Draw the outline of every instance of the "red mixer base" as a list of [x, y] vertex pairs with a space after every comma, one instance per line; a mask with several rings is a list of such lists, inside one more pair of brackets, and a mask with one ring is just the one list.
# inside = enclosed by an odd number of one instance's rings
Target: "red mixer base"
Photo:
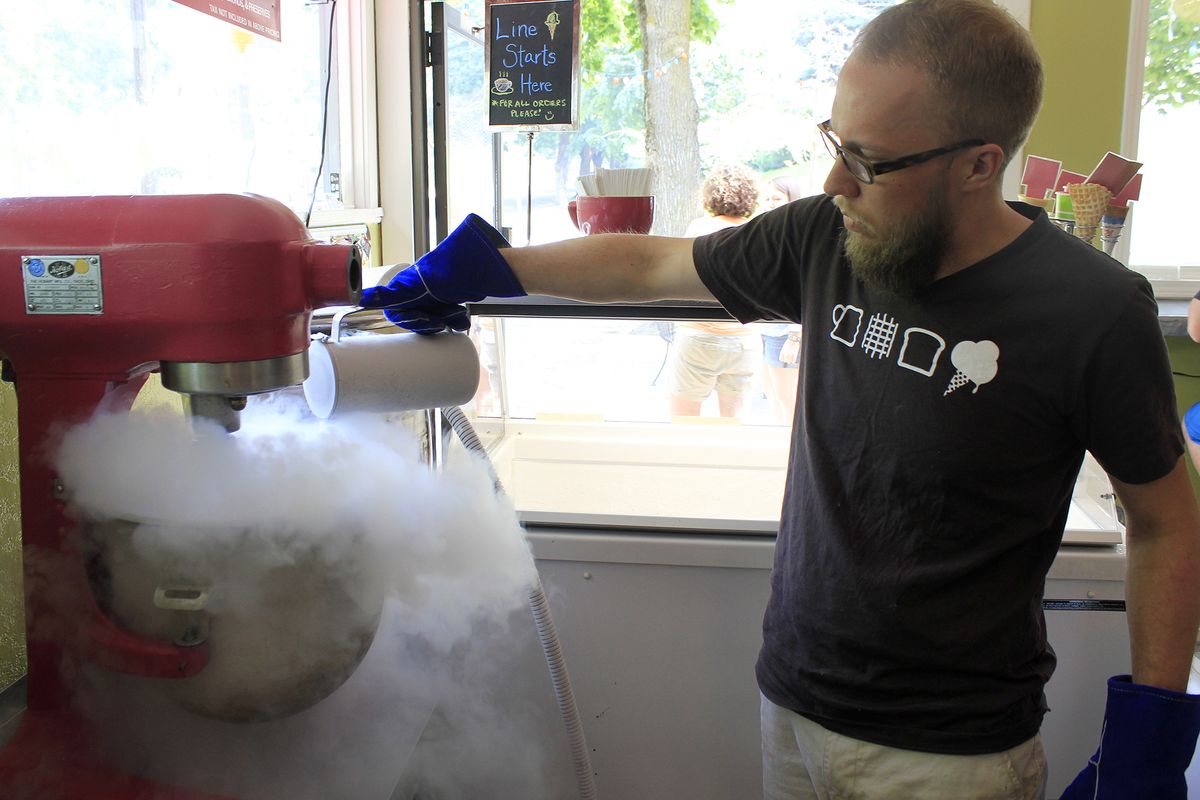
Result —
[[33, 712], [27, 709], [23, 714], [19, 728], [13, 738], [0, 752], [0, 798], [7, 800], [235, 800], [224, 796], [197, 793], [156, 783], [118, 772], [103, 764], [90, 752], [78, 718], [46, 712]]

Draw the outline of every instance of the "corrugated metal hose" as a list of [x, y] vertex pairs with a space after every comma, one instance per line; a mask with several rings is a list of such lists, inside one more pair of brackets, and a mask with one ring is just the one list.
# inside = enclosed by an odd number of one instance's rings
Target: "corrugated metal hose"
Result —
[[[575, 775], [582, 800], [594, 800], [596, 796], [593, 773], [587, 745], [563, 654], [539, 576], [529, 590], [528, 602], [537, 630], [540, 643], [548, 665], [558, 706], [568, 735]], [[447, 407], [440, 410], [459, 439], [468, 450], [482, 456], [491, 474], [496, 492], [503, 495], [504, 490], [483, 445], [463, 411], [457, 407]]]

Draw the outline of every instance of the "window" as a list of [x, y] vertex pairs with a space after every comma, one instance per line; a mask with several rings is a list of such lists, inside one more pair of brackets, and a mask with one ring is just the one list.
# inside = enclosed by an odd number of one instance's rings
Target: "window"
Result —
[[[1137, 160], [1144, 163], [1142, 193], [1132, 212], [1129, 263], [1152, 278], [1163, 280], [1200, 281], [1200, 256], [1187, 232], [1194, 206], [1186, 166], [1200, 123], [1200, 46], [1200, 4], [1192, 0], [1137, 0], [1134, 5], [1126, 141], [1131, 151], [1136, 143]], [[1194, 289], [1181, 289], [1179, 293], [1190, 295]]]
[[[487, 372], [476, 410], [481, 416], [511, 419], [583, 418], [616, 423], [727, 422], [774, 428], [783, 441], [790, 423], [798, 371], [779, 365], [780, 343], [800, 332], [783, 324], [745, 326], [736, 336], [745, 352], [750, 385], [738, 401], [733, 391], [711, 392], [696, 413], [668, 391], [672, 362], [667, 351], [681, 329], [689, 336], [689, 323], [663, 320], [479, 318], [474, 331]], [[720, 27], [711, 44], [693, 43], [687, 65], [700, 109], [698, 134], [702, 169], [733, 161], [747, 164], [764, 178], [787, 174], [805, 195], [819, 193], [831, 162], [817, 133], [816, 123], [828, 117], [838, 72], [860, 27], [895, 0], [858, 0], [834, 4], [812, 0], [740, 0], [737, 4], [709, 3]], [[642, 70], [635, 57], [611, 56], [600, 74], [582, 77], [592, 88], [582, 96], [580, 130], [571, 133], [539, 132], [533, 142], [523, 132], [502, 132], [504, 224], [512, 228], [514, 244], [549, 242], [579, 236], [566, 211], [578, 175], [594, 171], [593, 167], [643, 166], [641, 87], [662, 77]], [[468, 6], [464, 20], [482, 19], [482, 9]]]
[[[526, 419], [570, 417], [617, 422], [669, 422], [689, 414], [673, 413], [669, 389], [672, 364], [668, 351], [682, 323], [663, 320], [502, 318], [476, 316], [475, 333], [485, 374], [476, 410], [482, 415]], [[794, 369], [774, 368], [764, 359], [762, 335], [788, 335], [774, 325], [756, 324], [742, 326], [750, 353], [750, 388], [743, 397], [737, 419], [746, 424], [790, 425], [798, 372]], [[722, 389], [703, 400], [699, 416], [714, 419], [722, 415], [718, 396], [727, 394]]]
[[[318, 213], [350, 206], [344, 192], [359, 179], [341, 167], [354, 162], [340, 135], [352, 103], [338, 89], [339, 44], [330, 53], [331, 4], [284, 0], [279, 3], [280, 43], [170, 0], [59, 0], [46, 4], [5, 3], [0, 15], [0, 169], [6, 195], [253, 192], [280, 199], [304, 219], [311, 205]], [[322, 133], [326, 101], [327, 63], [335, 72], [329, 84], [329, 121], [322, 169]], [[346, 41], [347, 0], [338, 5], [341, 43]]]

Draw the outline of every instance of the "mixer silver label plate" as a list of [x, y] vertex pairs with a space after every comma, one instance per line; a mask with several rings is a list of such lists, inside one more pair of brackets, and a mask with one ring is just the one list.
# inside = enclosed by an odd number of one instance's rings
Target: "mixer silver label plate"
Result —
[[101, 260], [98, 254], [39, 254], [21, 256], [21, 266], [24, 283], [26, 314], [86, 314], [97, 315], [103, 313], [103, 289], [101, 275]]

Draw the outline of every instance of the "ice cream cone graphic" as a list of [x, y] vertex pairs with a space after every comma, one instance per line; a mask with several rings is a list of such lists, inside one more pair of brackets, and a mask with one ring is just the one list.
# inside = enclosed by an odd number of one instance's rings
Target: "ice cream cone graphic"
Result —
[[947, 395], [956, 390], [968, 384], [970, 380], [964, 371], [957, 370], [954, 374], [947, 388], [943, 394], [943, 396]]
[[942, 396], [946, 396], [970, 383], [976, 384], [971, 394], [978, 392], [979, 387], [994, 379], [998, 371], [999, 348], [994, 342], [987, 340], [977, 342], [964, 341], [957, 344], [951, 352], [951, 362], [956, 370]]
[[547, 17], [544, 24], [546, 25], [549, 30], [551, 40], [554, 40], [556, 29], [560, 23], [560, 18], [557, 12], [552, 11]]

